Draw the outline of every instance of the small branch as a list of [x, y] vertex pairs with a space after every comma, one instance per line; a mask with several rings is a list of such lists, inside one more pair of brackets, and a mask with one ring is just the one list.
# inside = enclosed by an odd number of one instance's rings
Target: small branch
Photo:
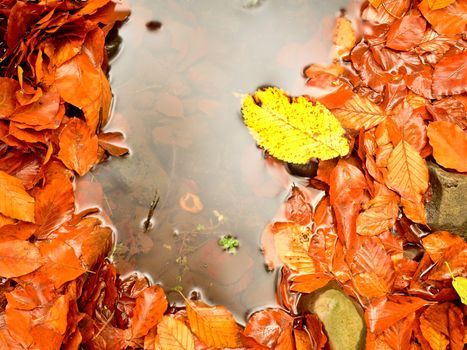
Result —
[[154, 197], [150, 205], [147, 217], [144, 223], [144, 233], [147, 233], [149, 230], [151, 226], [151, 220], [154, 214], [156, 208], [160, 200], [160, 199], [157, 189], [154, 196]]

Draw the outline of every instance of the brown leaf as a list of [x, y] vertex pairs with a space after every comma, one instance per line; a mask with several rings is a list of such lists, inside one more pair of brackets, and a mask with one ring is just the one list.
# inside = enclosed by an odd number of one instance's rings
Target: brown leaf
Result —
[[210, 306], [199, 301], [192, 301], [186, 300], [185, 302], [188, 318], [192, 332], [209, 347], [231, 348], [240, 347], [242, 344], [240, 336], [241, 330], [230, 312], [224, 306]]
[[394, 149], [391, 154], [388, 161], [388, 172], [386, 180], [386, 185], [397, 192], [406, 199], [414, 201], [419, 201], [421, 195], [428, 189], [428, 169], [426, 163], [412, 146], [406, 141], [402, 139]]
[[166, 296], [163, 290], [160, 286], [155, 285], [145, 289], [136, 297], [136, 303], [131, 321], [131, 333], [133, 339], [139, 338], [145, 336], [151, 328], [158, 324], [167, 308], [168, 304]]
[[420, 298], [408, 296], [393, 295], [393, 296], [379, 298], [373, 301], [367, 308], [365, 312], [365, 321], [370, 331], [374, 333], [378, 333], [383, 331], [394, 324], [398, 321], [408, 316], [413, 312], [430, 303], [430, 302]]
[[16, 277], [27, 274], [39, 268], [43, 263], [39, 249], [33, 244], [27, 241], [12, 240], [0, 243], [0, 276], [8, 278]]
[[359, 294], [370, 299], [388, 294], [392, 292], [395, 275], [394, 267], [391, 258], [377, 238], [367, 238], [357, 249], [353, 259], [352, 270], [355, 274], [352, 278], [353, 284]]
[[15, 219], [31, 222], [34, 222], [34, 211], [35, 203], [34, 198], [29, 195], [24, 189], [23, 185], [19, 179], [0, 170], [0, 213]]
[[13, 113], [16, 107], [16, 100], [15, 93], [20, 87], [17, 81], [9, 78], [4, 77], [0, 77], [0, 119], [8, 117]]
[[433, 78], [433, 83], [432, 87], [434, 95], [439, 96], [459, 94], [467, 92], [467, 52], [463, 52], [458, 54], [446, 56], [437, 63], [434, 69]]
[[157, 327], [156, 349], [167, 350], [195, 350], [195, 344], [193, 336], [190, 330], [183, 322], [178, 320], [173, 317], [168, 316], [164, 316], [160, 322]]
[[77, 118], [72, 118], [65, 126], [59, 136], [60, 145], [60, 149], [58, 156], [69, 169], [74, 170], [81, 176], [88, 172], [97, 161], [98, 138], [90, 129], [85, 122]]
[[[292, 330], [293, 318], [281, 309], [266, 309], [255, 313], [249, 318], [243, 334], [256, 340], [260, 344], [270, 348], [275, 348], [278, 344], [281, 334], [285, 334], [286, 330]], [[268, 332], [264, 332], [266, 328]]]
[[430, 144], [433, 148], [433, 155], [437, 162], [444, 167], [454, 169], [460, 172], [467, 172], [467, 135], [458, 125], [444, 121], [437, 121], [429, 124], [427, 131]]
[[430, 345], [432, 349], [440, 349], [438, 350], [446, 349], [449, 344], [449, 336], [448, 325], [447, 308], [450, 304], [444, 303], [445, 304], [433, 305], [429, 306], [422, 314], [420, 318], [420, 328], [424, 338], [425, 338]]
[[421, 16], [404, 16], [396, 21], [391, 25], [390, 29], [387, 34], [386, 46], [394, 50], [407, 51], [415, 47], [422, 41], [426, 27], [426, 22]]
[[382, 109], [377, 105], [370, 101], [368, 98], [359, 96], [358, 94], [354, 94], [352, 98], [348, 100], [342, 107], [332, 110], [332, 112], [336, 117], [344, 128], [349, 128], [357, 130], [363, 128], [367, 130], [375, 126], [384, 120], [386, 116]]

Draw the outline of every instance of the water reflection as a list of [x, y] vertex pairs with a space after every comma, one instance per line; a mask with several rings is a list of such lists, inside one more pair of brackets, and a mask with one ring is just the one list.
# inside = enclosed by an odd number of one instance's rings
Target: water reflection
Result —
[[[292, 180], [280, 163], [265, 160], [243, 125], [239, 113], [240, 95], [252, 92], [260, 85], [280, 86], [291, 94], [302, 94], [304, 81], [301, 77], [302, 68], [311, 62], [327, 63], [334, 17], [349, 0], [317, 1], [294, 0], [288, 1], [136, 0], [131, 2], [133, 12], [129, 21], [121, 30], [124, 49], [112, 64], [111, 77], [117, 107], [108, 129], [124, 130], [133, 154], [125, 159], [113, 159], [82, 180], [81, 184], [91, 196], [81, 200], [101, 205], [107, 212], [118, 231], [120, 244], [114, 254], [122, 270], [136, 268], [149, 274], [168, 289], [182, 289], [185, 294], [195, 287], [201, 290], [204, 298], [214, 303], [226, 305], [241, 320], [248, 310], [275, 303], [274, 286], [275, 275], [265, 271], [259, 248], [259, 236], [287, 194]], [[153, 229], [147, 234], [143, 233], [142, 225], [156, 189], [162, 197], [153, 219]], [[239, 238], [241, 244], [237, 254], [227, 254], [216, 242], [225, 233]], [[203, 210], [195, 214], [182, 209], [179, 200], [188, 193], [200, 198]], [[147, 23], [163, 23], [157, 30], [148, 30]]]

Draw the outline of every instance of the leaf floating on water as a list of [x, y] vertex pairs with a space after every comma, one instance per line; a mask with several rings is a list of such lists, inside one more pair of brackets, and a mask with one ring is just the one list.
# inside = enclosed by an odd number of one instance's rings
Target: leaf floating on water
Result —
[[242, 344], [240, 336], [240, 329], [232, 315], [224, 306], [211, 306], [199, 301], [195, 301], [185, 300], [186, 309], [191, 329], [197, 337], [201, 339], [204, 343], [210, 347], [225, 348], [233, 348], [240, 347]]
[[277, 88], [258, 89], [253, 97], [249, 95], [243, 100], [242, 111], [244, 120], [258, 144], [275, 157], [281, 160], [293, 163], [304, 164], [311, 158], [316, 157], [324, 160], [346, 155], [349, 151], [349, 145], [347, 139], [343, 136], [345, 131], [331, 112], [318, 102], [314, 105], [304, 97], [289, 98], [283, 91]]

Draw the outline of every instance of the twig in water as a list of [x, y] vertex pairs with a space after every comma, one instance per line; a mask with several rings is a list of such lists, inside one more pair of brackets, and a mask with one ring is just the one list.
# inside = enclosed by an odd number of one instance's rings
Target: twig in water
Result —
[[151, 220], [154, 214], [154, 212], [159, 202], [160, 198], [160, 197], [157, 190], [156, 191], [154, 197], [150, 205], [147, 217], [144, 223], [144, 233], [147, 233], [149, 230], [151, 226]]

